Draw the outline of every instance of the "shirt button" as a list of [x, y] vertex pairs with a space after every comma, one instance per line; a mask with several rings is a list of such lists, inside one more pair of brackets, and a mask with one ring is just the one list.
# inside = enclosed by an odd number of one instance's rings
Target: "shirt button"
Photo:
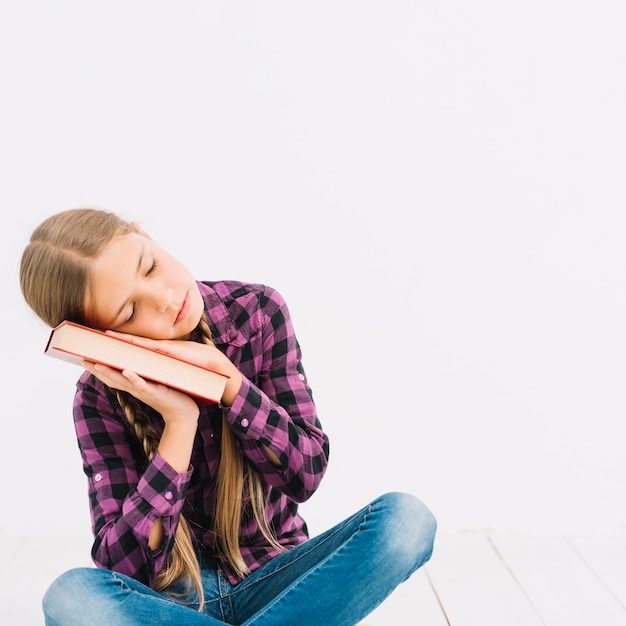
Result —
[[166, 491], [164, 494], [164, 498], [167, 500], [171, 500], [173, 497], [173, 495], [171, 491]]
[[243, 428], [247, 428], [249, 425], [249, 421], [245, 418], [241, 420], [241, 425]]
[[100, 482], [102, 479], [102, 474], [100, 473], [98, 473], [94, 475], [94, 481], [96, 482]]
[[298, 376], [298, 378], [302, 381], [306, 380], [304, 375], [300, 373]]

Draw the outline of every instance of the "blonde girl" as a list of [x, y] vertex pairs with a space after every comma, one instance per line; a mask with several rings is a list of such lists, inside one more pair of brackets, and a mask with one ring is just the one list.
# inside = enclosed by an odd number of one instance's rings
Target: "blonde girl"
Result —
[[139, 226], [107, 210], [73, 209], [52, 215], [36, 228], [20, 259], [21, 290], [28, 305], [51, 328], [66, 319], [115, 333], [230, 376], [220, 403], [201, 407], [187, 395], [134, 374], [87, 362], [77, 384], [72, 414], [87, 481], [94, 541], [92, 555], [96, 567], [71, 569], [52, 583], [42, 602], [46, 624], [63, 626], [163, 624], [312, 625], [353, 625], [368, 614], [431, 556], [436, 524], [432, 514], [416, 497], [402, 493], [386, 493], [321, 535], [311, 538], [297, 507], [314, 493], [326, 471], [330, 445], [318, 418], [288, 309], [280, 293], [267, 286], [234, 281], [198, 281]]

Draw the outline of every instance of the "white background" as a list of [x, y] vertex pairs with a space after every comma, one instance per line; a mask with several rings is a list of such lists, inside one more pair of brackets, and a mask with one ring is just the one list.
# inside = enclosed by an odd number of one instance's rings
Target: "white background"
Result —
[[624, 188], [626, 125], [624, 10], [620, 1], [432, 2], [343, 0], [310, 2], [23, 1], [3, 3], [0, 9], [0, 184], [2, 277], [3, 381], [0, 530], [19, 534], [88, 526], [86, 485], [72, 427], [71, 405], [78, 368], [41, 356], [49, 332], [23, 304], [17, 278], [20, 254], [34, 226], [54, 211], [81, 206], [108, 208], [138, 222], [203, 280], [227, 278], [267, 283], [288, 300], [322, 422], [331, 437], [331, 464], [321, 488], [303, 508], [315, 534], [387, 490], [405, 490], [420, 496], [435, 512], [441, 529], [519, 529], [532, 532], [622, 528], [626, 524], [625, 483], [626, 266]]

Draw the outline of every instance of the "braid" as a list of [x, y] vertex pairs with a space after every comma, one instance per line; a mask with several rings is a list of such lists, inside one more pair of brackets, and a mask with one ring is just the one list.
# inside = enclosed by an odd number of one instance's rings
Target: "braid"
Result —
[[[185, 578], [188, 592], [194, 586], [199, 596], [199, 610], [201, 610], [204, 603], [204, 594], [201, 579], [199, 562], [193, 544], [187, 522], [181, 513], [177, 527], [171, 553], [165, 568], [159, 573], [155, 585], [155, 590], [160, 591]], [[117, 399], [126, 416], [128, 422], [132, 425], [139, 440], [142, 444], [147, 459], [151, 460], [156, 452], [159, 441], [157, 434], [147, 415], [141, 408], [137, 400], [129, 393], [116, 390]]]
[[116, 390], [116, 394], [118, 401], [124, 412], [129, 423], [132, 425], [139, 440], [142, 444], [147, 459], [151, 460], [157, 449], [159, 441], [155, 430], [145, 412], [141, 410], [135, 398], [129, 393]]

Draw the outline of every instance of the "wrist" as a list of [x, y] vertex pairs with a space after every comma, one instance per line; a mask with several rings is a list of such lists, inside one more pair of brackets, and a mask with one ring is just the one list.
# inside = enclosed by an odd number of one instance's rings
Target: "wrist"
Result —
[[237, 369], [236, 372], [231, 376], [226, 384], [220, 403], [222, 406], [229, 407], [233, 404], [241, 388], [243, 376]]
[[187, 471], [190, 463], [193, 445], [197, 429], [198, 424], [197, 420], [171, 421], [166, 423], [157, 449], [164, 460], [168, 463], [178, 472], [182, 472]]
[[198, 426], [199, 412], [198, 408], [198, 415], [175, 415], [163, 416], [164, 420], [164, 432], [166, 431], [182, 435], [186, 433], [196, 432]]

